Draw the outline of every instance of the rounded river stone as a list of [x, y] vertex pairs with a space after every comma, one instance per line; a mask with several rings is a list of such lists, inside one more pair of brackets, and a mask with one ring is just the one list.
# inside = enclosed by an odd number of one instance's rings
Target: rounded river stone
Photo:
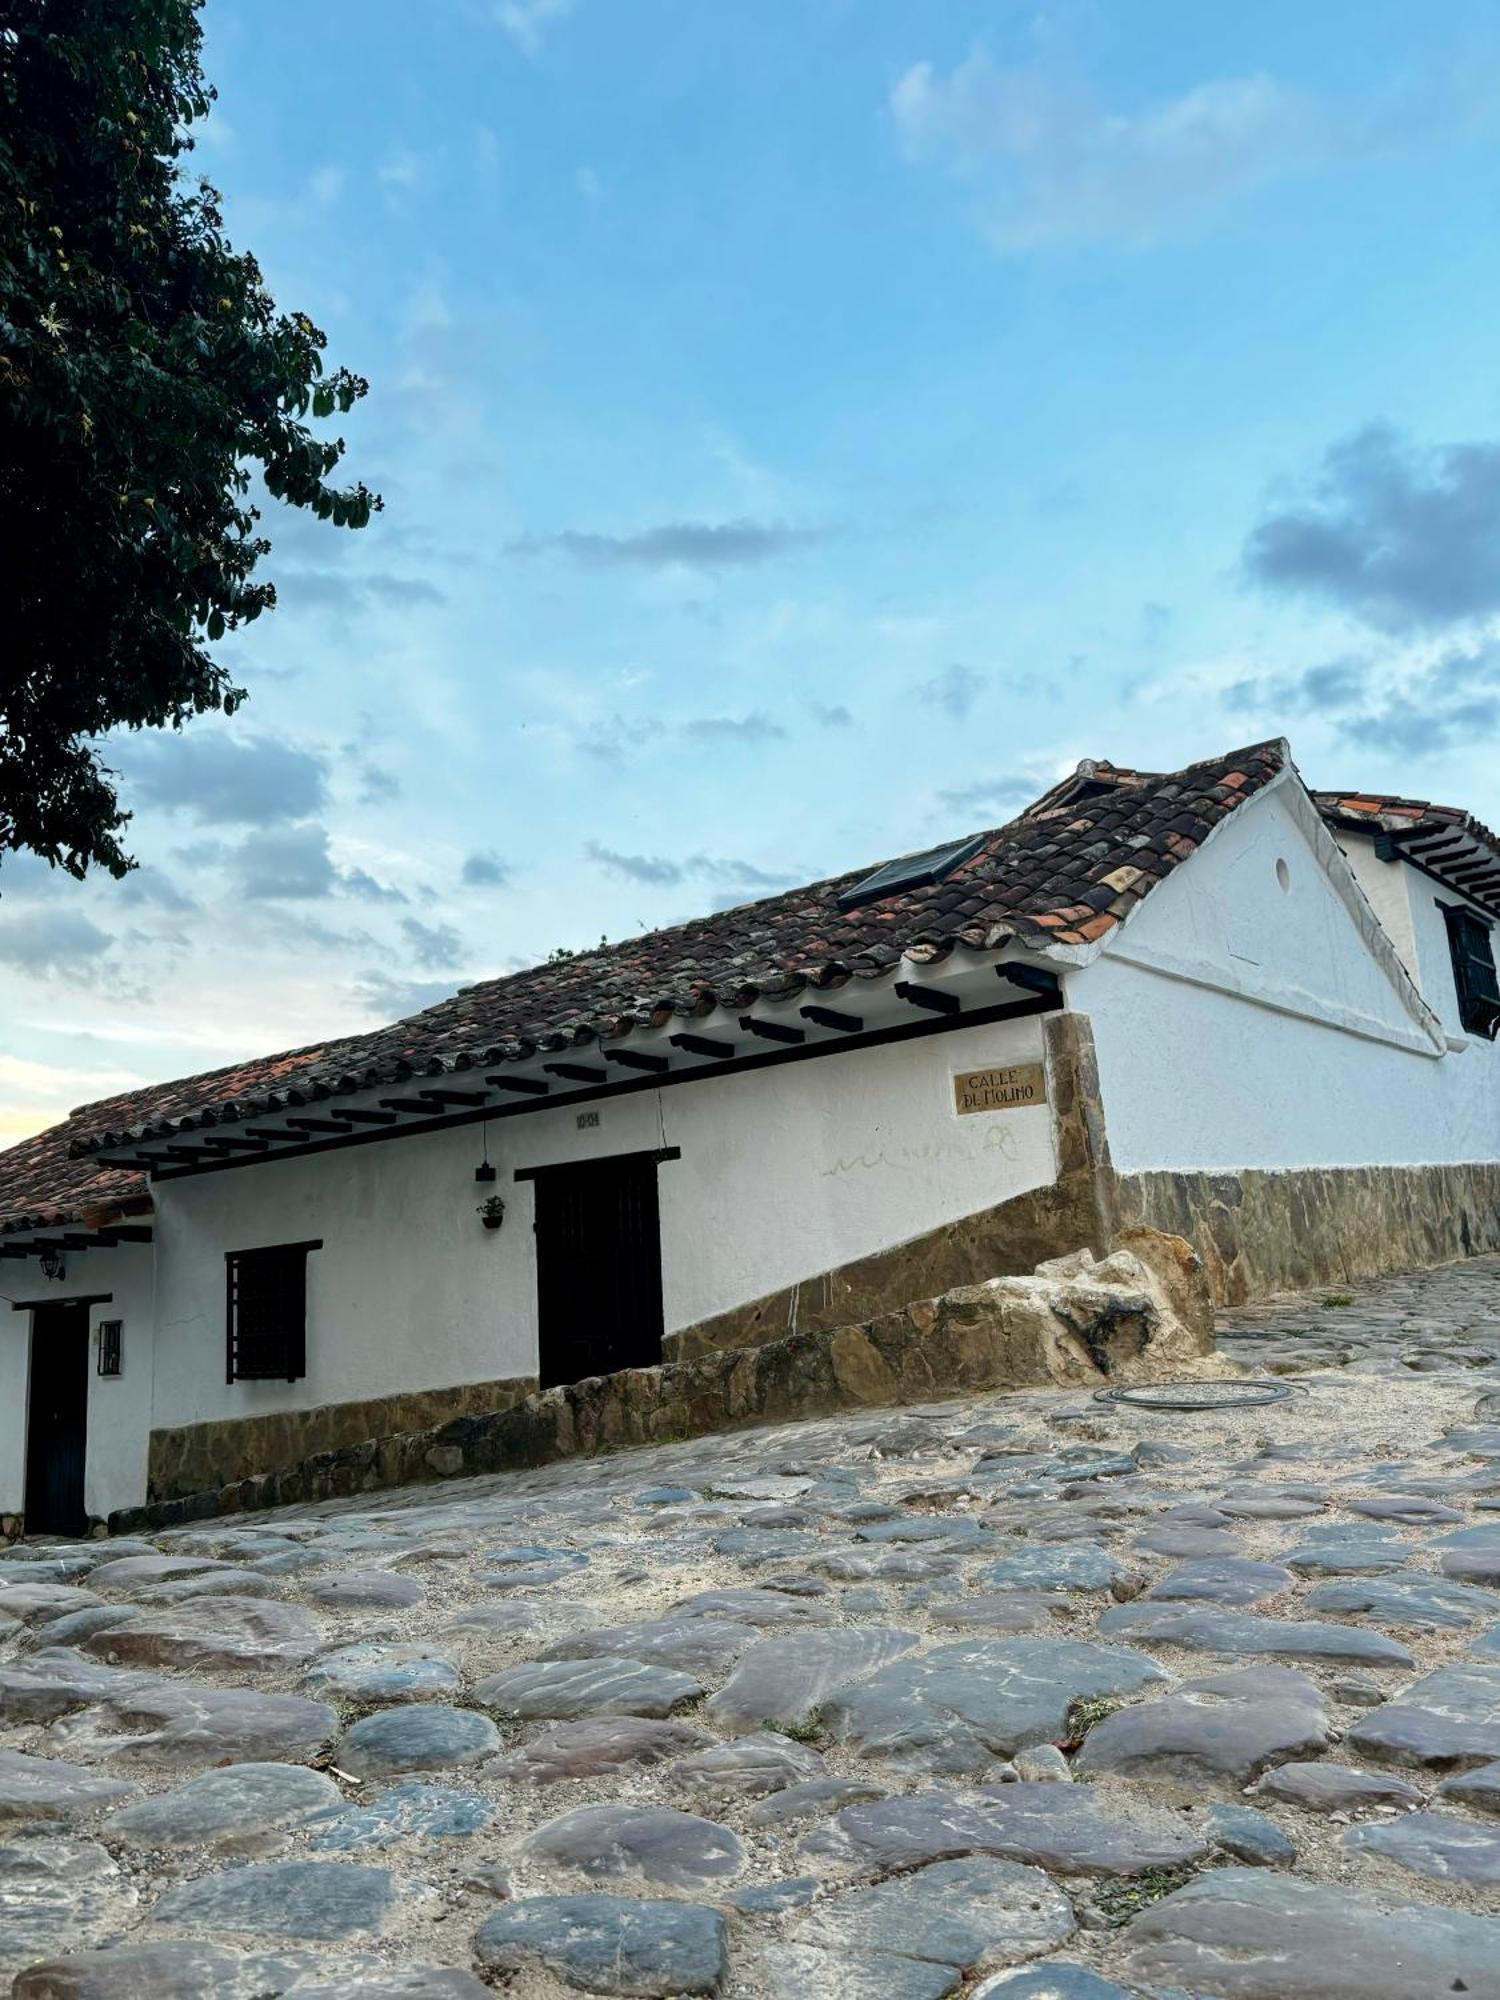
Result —
[[313, 1655], [323, 1642], [320, 1624], [303, 1608], [257, 1598], [224, 1598], [198, 1600], [148, 1611], [124, 1625], [95, 1633], [84, 1641], [84, 1650], [126, 1665], [233, 1670], [239, 1672], [299, 1665]]
[[855, 1625], [760, 1640], [745, 1653], [727, 1684], [706, 1704], [709, 1718], [732, 1734], [755, 1730], [767, 1723], [794, 1726], [806, 1722], [833, 1692], [914, 1650], [919, 1641], [916, 1633], [878, 1625]]
[[789, 1945], [770, 1948], [766, 1965], [776, 2000], [806, 2000], [806, 1996], [844, 1992], [887, 1996], [893, 2000], [935, 2000], [967, 1975], [1022, 1961], [1067, 1939], [1077, 1926], [1068, 1897], [1039, 1870], [986, 1856], [939, 1862], [899, 1878], [824, 1901], [792, 1925]]
[[823, 1720], [833, 1735], [861, 1751], [913, 1767], [961, 1773], [983, 1773], [991, 1763], [1029, 1745], [1062, 1737], [1070, 1708], [1079, 1699], [1133, 1693], [1166, 1678], [1163, 1669], [1139, 1652], [1084, 1642], [1017, 1638], [975, 1641], [940, 1647], [922, 1656], [893, 1662], [859, 1685], [836, 1694], [822, 1709]]
[[1401, 1779], [1336, 1763], [1292, 1761], [1266, 1773], [1257, 1784], [1257, 1792], [1312, 1811], [1327, 1813], [1354, 1811], [1362, 1807], [1386, 1805], [1408, 1807], [1422, 1803], [1422, 1793]]
[[673, 1766], [669, 1777], [685, 1792], [732, 1797], [753, 1798], [778, 1791], [791, 1784], [822, 1776], [825, 1762], [818, 1753], [783, 1736], [767, 1733], [742, 1737], [729, 1744], [715, 1744], [681, 1760]]
[[335, 1734], [338, 1724], [334, 1711], [324, 1704], [294, 1696], [120, 1675], [107, 1693], [79, 1713], [63, 1717], [48, 1730], [47, 1743], [81, 1759], [116, 1758], [126, 1762], [167, 1769], [220, 1764], [243, 1760], [304, 1760], [315, 1756]]
[[422, 1586], [412, 1578], [381, 1571], [334, 1572], [317, 1576], [306, 1584], [306, 1594], [313, 1604], [325, 1610], [350, 1609], [405, 1609], [417, 1604], [426, 1596]]
[[173, 1790], [118, 1811], [106, 1822], [104, 1832], [113, 1839], [135, 1847], [182, 1847], [212, 1843], [251, 1841], [267, 1833], [286, 1828], [343, 1801], [332, 1780], [303, 1766], [280, 1763], [243, 1763], [204, 1773]]
[[650, 1766], [714, 1744], [714, 1738], [688, 1723], [609, 1715], [558, 1724], [518, 1748], [492, 1760], [484, 1767], [486, 1776], [536, 1784], [588, 1778], [633, 1766]]
[[1144, 1602], [1117, 1606], [1102, 1614], [1097, 1627], [1100, 1633], [1192, 1649], [1254, 1657], [1314, 1659], [1359, 1665], [1413, 1666], [1414, 1659], [1406, 1647], [1383, 1633], [1326, 1622], [1270, 1618], [1235, 1610], [1194, 1608]]
[[508, 1904], [483, 1924], [473, 1947], [479, 1964], [486, 1969], [513, 1973], [538, 1964], [578, 1989], [605, 1995], [662, 1996], [717, 1994], [729, 1971], [726, 1920], [718, 1910], [684, 1902], [644, 1900], [597, 1894], [532, 1898]]
[[665, 1665], [688, 1673], [719, 1672], [730, 1665], [757, 1637], [754, 1627], [716, 1619], [681, 1617], [569, 1632], [538, 1656], [542, 1659], [579, 1659], [610, 1655]]
[[526, 1844], [529, 1858], [579, 1872], [597, 1881], [638, 1875], [650, 1883], [692, 1891], [738, 1875], [744, 1866], [744, 1851], [733, 1831], [719, 1824], [675, 1809], [613, 1805], [581, 1808], [543, 1825]]
[[660, 1716], [705, 1692], [700, 1682], [690, 1676], [664, 1667], [612, 1656], [591, 1659], [534, 1661], [499, 1671], [478, 1683], [472, 1697], [501, 1715], [518, 1719], [570, 1719], [603, 1713]]
[[351, 1725], [338, 1748], [337, 1762], [354, 1776], [371, 1777], [410, 1771], [444, 1769], [476, 1761], [500, 1748], [501, 1736], [490, 1718], [474, 1710], [420, 1703], [379, 1711]]
[[313, 1831], [330, 1821], [313, 1843], [321, 1852], [347, 1852], [367, 1848], [385, 1848], [407, 1840], [463, 1839], [480, 1831], [494, 1820], [496, 1809], [490, 1800], [479, 1794], [416, 1781], [393, 1786], [366, 1805], [338, 1809], [321, 1814]]
[[1321, 1706], [1302, 1706], [1278, 1700], [1218, 1700], [1183, 1693], [1117, 1710], [1089, 1731], [1074, 1765], [1081, 1775], [1130, 1776], [1179, 1782], [1230, 1781], [1241, 1786], [1272, 1764], [1318, 1754], [1334, 1740]]
[[983, 1854], [1035, 1864], [1058, 1872], [1127, 1876], [1153, 1869], [1191, 1865], [1209, 1852], [1201, 1831], [1184, 1816], [1079, 1782], [1069, 1785], [1021, 1782], [959, 1793], [934, 1790], [851, 1807], [803, 1840], [800, 1851], [806, 1857], [862, 1870], [900, 1871], [956, 1855]]
[[1125, 1989], [1078, 1964], [1064, 1961], [1052, 1961], [999, 1974], [973, 1990], [971, 2000], [1133, 2000]]
[[1035, 1590], [1107, 1591], [1130, 1573], [1126, 1567], [1092, 1541], [1021, 1547], [981, 1570], [979, 1581], [988, 1586]]
[[1383, 1905], [1340, 1885], [1325, 1886], [1267, 1870], [1221, 1869], [1206, 1874], [1140, 1912], [1125, 1931], [1122, 1969], [1126, 1979], [1149, 1989], [1179, 1989], [1205, 2000], [1419, 2000], [1465, 1993], [1469, 2000], [1500, 2000], [1500, 1921], [1447, 1909]]
[[1205, 1601], [1238, 1606], [1251, 1605], [1291, 1589], [1295, 1580], [1290, 1571], [1277, 1565], [1236, 1557], [1190, 1561], [1173, 1570], [1146, 1594], [1151, 1601]]
[[151, 1913], [152, 1921], [165, 1921], [189, 1929], [208, 1929], [325, 1941], [379, 1931], [395, 1901], [394, 1878], [385, 1869], [337, 1862], [292, 1861], [243, 1866], [193, 1880], [161, 1896]]
[[1434, 1880], [1478, 1888], [1493, 1888], [1500, 1883], [1500, 1828], [1449, 1814], [1414, 1812], [1394, 1822], [1354, 1827], [1344, 1837], [1343, 1846], [1352, 1854], [1377, 1857]]
[[130, 1786], [70, 1764], [9, 1749], [0, 1749], [0, 1820], [66, 1820], [94, 1813], [128, 1795]]
[[1500, 1760], [1500, 1663], [1481, 1662], [1442, 1668], [1417, 1680], [1390, 1701], [1361, 1718], [1349, 1735], [1350, 1746], [1379, 1762], [1450, 1769]]
[[464, 1684], [460, 1670], [449, 1657], [420, 1644], [363, 1642], [321, 1655], [309, 1667], [302, 1683], [314, 1693], [339, 1696], [356, 1701], [383, 1702], [419, 1701], [459, 1692]]

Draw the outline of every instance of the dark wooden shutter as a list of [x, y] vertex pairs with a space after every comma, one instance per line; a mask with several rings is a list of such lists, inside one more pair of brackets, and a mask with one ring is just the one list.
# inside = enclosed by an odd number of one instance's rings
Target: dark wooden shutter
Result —
[[663, 1327], [660, 1233], [656, 1155], [637, 1155], [527, 1172], [536, 1182], [536, 1241], [539, 1321], [539, 1376], [543, 1387], [660, 1363]]
[[1489, 926], [1473, 912], [1460, 906], [1442, 905], [1450, 945], [1461, 1024], [1468, 1031], [1493, 1040], [1500, 1026], [1500, 987]]
[[89, 1310], [86, 1303], [75, 1301], [33, 1308], [24, 1517], [27, 1533], [84, 1536], [89, 1530], [84, 1498], [87, 1445]]
[[226, 1254], [226, 1380], [297, 1380], [306, 1375], [306, 1259], [308, 1251], [321, 1247], [320, 1242], [307, 1242]]

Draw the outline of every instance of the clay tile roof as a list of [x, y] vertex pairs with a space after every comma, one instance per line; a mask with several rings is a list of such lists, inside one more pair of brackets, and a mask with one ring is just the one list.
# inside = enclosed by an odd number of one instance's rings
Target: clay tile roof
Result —
[[1500, 916], [1500, 840], [1488, 826], [1461, 808], [1385, 794], [1331, 790], [1311, 794], [1325, 821], [1334, 829], [1395, 836], [1401, 854], [1476, 902]]
[[1273, 740], [1162, 775], [1088, 761], [1010, 823], [985, 834], [976, 853], [942, 881], [843, 911], [838, 896], [873, 872], [869, 866], [777, 896], [463, 989], [435, 1006], [385, 1028], [138, 1091], [79, 1109], [62, 1125], [0, 1156], [0, 1232], [29, 1226], [38, 1212], [55, 1221], [101, 1194], [113, 1199], [145, 1188], [145, 1175], [91, 1167], [80, 1154], [127, 1139], [160, 1140], [173, 1131], [254, 1116], [379, 1084], [503, 1062], [545, 1048], [566, 1048], [726, 1007], [884, 976], [904, 959], [930, 964], [957, 949], [992, 952], [1012, 940], [1039, 950], [1103, 938], [1234, 809], [1284, 768], [1285, 745]]

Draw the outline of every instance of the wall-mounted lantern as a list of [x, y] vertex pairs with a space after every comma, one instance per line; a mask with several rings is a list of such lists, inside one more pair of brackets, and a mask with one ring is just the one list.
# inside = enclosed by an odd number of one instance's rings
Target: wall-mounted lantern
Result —
[[56, 1248], [49, 1247], [42, 1252], [40, 1259], [40, 1269], [44, 1279], [61, 1281], [66, 1275], [62, 1256]]
[[498, 1195], [491, 1195], [477, 1207], [477, 1211], [486, 1230], [498, 1231], [503, 1223], [506, 1205], [504, 1199]]

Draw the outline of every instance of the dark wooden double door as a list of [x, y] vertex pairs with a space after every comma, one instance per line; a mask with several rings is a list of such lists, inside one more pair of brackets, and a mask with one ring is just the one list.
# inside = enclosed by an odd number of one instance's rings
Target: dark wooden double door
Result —
[[64, 1302], [32, 1308], [32, 1322], [24, 1516], [26, 1534], [85, 1536], [89, 1526], [84, 1497], [87, 1430], [89, 1337], [89, 1304]]
[[657, 1154], [639, 1154], [534, 1171], [539, 1325], [539, 1373], [542, 1388], [630, 1368], [656, 1365], [661, 1360], [663, 1320]]

